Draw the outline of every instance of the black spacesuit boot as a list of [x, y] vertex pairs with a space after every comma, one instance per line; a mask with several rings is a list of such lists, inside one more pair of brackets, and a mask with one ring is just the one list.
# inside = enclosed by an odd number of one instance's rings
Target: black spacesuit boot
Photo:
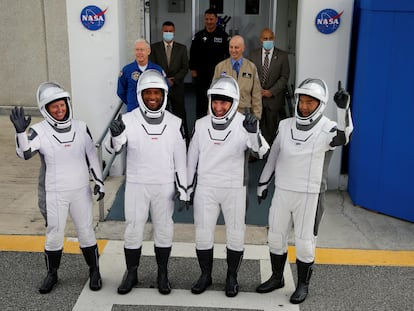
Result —
[[237, 275], [243, 256], [243, 251], [237, 251], [231, 250], [227, 248], [227, 261], [228, 267], [226, 280], [225, 293], [227, 297], [234, 297], [238, 294], [239, 288], [238, 282], [237, 279]]
[[58, 281], [58, 277], [57, 272], [60, 265], [60, 263], [62, 255], [62, 250], [55, 251], [51, 251], [45, 250], [45, 253], [44, 253], [47, 271], [47, 275], [44, 279], [42, 284], [39, 288], [39, 292], [42, 294], [45, 294], [50, 292]]
[[141, 252], [141, 247], [137, 249], [130, 249], [124, 248], [127, 270], [124, 275], [123, 279], [120, 285], [117, 290], [119, 294], [126, 294], [130, 292], [133, 287], [137, 285], [138, 281], [137, 270], [140, 262]]
[[196, 249], [197, 256], [199, 264], [201, 271], [201, 275], [197, 281], [192, 285], [191, 290], [192, 294], [200, 294], [206, 290], [212, 283], [212, 279], [211, 272], [212, 274], [213, 256], [213, 248], [205, 250], [200, 250]]
[[284, 287], [285, 284], [283, 275], [285, 263], [287, 258], [287, 252], [281, 255], [277, 255], [270, 252], [270, 256], [272, 268], [272, 274], [270, 278], [265, 282], [260, 285], [256, 288], [256, 292], [261, 293], [267, 293], [280, 288]]
[[290, 298], [290, 302], [293, 304], [298, 304], [304, 301], [308, 295], [308, 291], [309, 283], [313, 269], [312, 268], [313, 262], [309, 263], [304, 263], [297, 259], [296, 261], [297, 267], [298, 279], [298, 283], [295, 291]]
[[89, 267], [89, 275], [90, 279], [89, 286], [91, 290], [95, 291], [100, 290], [102, 286], [102, 282], [100, 273], [99, 268], [99, 259], [98, 248], [96, 244], [94, 245], [89, 247], [83, 248], [81, 248], [85, 260]]
[[168, 262], [171, 250], [171, 247], [155, 247], [155, 252], [158, 269], [157, 277], [157, 281], [158, 289], [160, 293], [165, 295], [170, 293], [171, 291], [171, 287], [170, 283], [168, 279]]

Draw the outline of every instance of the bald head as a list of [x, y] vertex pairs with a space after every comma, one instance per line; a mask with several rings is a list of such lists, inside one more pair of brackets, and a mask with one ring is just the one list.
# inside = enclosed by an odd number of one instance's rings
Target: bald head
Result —
[[236, 35], [232, 37], [230, 41], [230, 44], [236, 44], [244, 47], [244, 39], [243, 37], [239, 35]]
[[274, 32], [269, 28], [264, 28], [261, 33], [260, 36], [260, 38], [261, 42], [266, 41], [273, 41], [275, 38]]
[[245, 45], [243, 37], [239, 35], [236, 35], [232, 37], [229, 43], [229, 52], [232, 59], [237, 60], [238, 60], [243, 57], [243, 53], [245, 49]]

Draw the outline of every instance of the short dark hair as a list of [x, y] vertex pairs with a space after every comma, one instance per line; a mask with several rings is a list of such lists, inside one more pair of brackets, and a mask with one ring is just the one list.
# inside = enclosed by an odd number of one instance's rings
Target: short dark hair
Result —
[[233, 98], [225, 95], [219, 94], [211, 94], [211, 101], [217, 100], [222, 101], [233, 103]]
[[161, 25], [164, 26], [171, 26], [175, 28], [175, 26], [173, 22], [171, 21], [166, 21]]
[[216, 16], [217, 18], [217, 12], [214, 8], [210, 8], [208, 9], [204, 12], [205, 16], [207, 14], [212, 14]]

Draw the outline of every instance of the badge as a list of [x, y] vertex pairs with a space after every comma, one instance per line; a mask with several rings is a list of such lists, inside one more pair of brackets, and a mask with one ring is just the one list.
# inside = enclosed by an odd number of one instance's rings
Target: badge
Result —
[[242, 75], [242, 77], [250, 79], [252, 78], [252, 74], [250, 73], [243, 72]]
[[138, 71], [135, 71], [131, 73], [131, 79], [135, 81], [138, 81], [140, 74]]

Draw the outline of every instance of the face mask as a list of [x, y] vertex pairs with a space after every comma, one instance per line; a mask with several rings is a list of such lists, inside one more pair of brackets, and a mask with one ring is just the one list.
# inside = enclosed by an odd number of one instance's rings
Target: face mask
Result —
[[172, 41], [174, 38], [174, 33], [170, 32], [163, 32], [163, 39], [167, 42]]
[[274, 42], [272, 41], [263, 41], [262, 45], [264, 49], [269, 50], [273, 48], [274, 46]]

